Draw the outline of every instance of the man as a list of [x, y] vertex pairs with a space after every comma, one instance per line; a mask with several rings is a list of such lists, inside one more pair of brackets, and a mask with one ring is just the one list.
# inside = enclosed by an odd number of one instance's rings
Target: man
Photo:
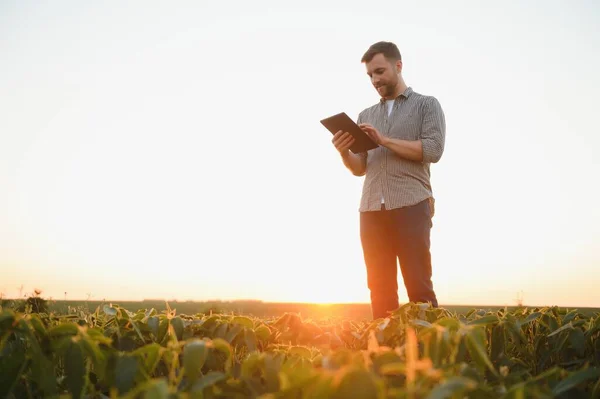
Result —
[[361, 154], [354, 154], [348, 150], [355, 140], [348, 132], [338, 131], [331, 140], [340, 154], [344, 165], [356, 176], [365, 176], [359, 210], [360, 214], [360, 234], [374, 319], [388, 316], [389, 312], [399, 307], [398, 298], [397, 260], [398, 260], [409, 300], [413, 302], [430, 302], [434, 308], [438, 305], [431, 278], [430, 233], [434, 211], [434, 201], [430, 179], [430, 164], [438, 162], [442, 155], [445, 143], [445, 117], [439, 102], [435, 97], [419, 94], [405, 84], [402, 74], [402, 62], [400, 52], [395, 44], [388, 42], [379, 42], [372, 45], [363, 56], [361, 62], [365, 64], [368, 76], [381, 98], [379, 102], [361, 112], [357, 122], [363, 131], [380, 146]]

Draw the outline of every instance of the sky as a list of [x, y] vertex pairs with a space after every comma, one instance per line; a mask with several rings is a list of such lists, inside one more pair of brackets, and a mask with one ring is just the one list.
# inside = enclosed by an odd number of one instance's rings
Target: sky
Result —
[[[514, 305], [519, 297], [528, 306], [600, 307], [600, 187], [600, 130], [597, 122], [600, 61], [600, 5], [595, 1], [413, 2], [286, 1], [219, 2], [37, 2], [3, 1], [0, 5], [0, 267], [0, 294], [9, 298], [38, 289], [53, 299], [138, 300], [152, 298], [185, 300], [236, 299], [306, 302], [369, 302], [359, 231], [359, 205], [363, 179], [345, 169], [320, 119], [342, 111], [353, 117], [379, 100], [359, 59], [370, 45], [381, 40], [396, 42], [402, 54], [404, 81], [417, 92], [438, 98], [447, 124], [445, 150], [440, 162], [430, 166], [436, 209], [431, 236], [434, 287], [440, 304]], [[409, 300], [400, 279], [400, 302]]]

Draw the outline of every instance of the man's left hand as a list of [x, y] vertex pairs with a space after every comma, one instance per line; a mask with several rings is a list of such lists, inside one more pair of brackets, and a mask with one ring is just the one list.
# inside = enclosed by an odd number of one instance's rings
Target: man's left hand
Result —
[[369, 124], [366, 124], [362, 123], [364, 124], [359, 124], [359, 127], [377, 144], [382, 146], [386, 146], [389, 141], [389, 138], [381, 134], [376, 128]]

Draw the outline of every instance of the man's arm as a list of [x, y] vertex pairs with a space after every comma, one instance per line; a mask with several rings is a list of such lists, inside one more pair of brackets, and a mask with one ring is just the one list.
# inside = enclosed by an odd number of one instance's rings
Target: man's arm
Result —
[[420, 162], [423, 160], [423, 148], [421, 140], [412, 141], [390, 138], [381, 134], [376, 128], [369, 124], [360, 124], [361, 129], [376, 143], [393, 151], [397, 155], [405, 159]]
[[423, 162], [423, 146], [421, 140], [412, 141], [396, 139], [384, 137], [383, 143], [381, 145], [393, 151], [397, 155], [405, 159], [417, 162]]
[[445, 118], [443, 111], [439, 102], [435, 97], [430, 97], [424, 105], [424, 115], [421, 132], [422, 154], [422, 162], [435, 163], [439, 161], [444, 150], [445, 142], [445, 133], [446, 129]]
[[355, 140], [348, 132], [339, 131], [332, 137], [332, 142], [340, 154], [344, 165], [356, 176], [363, 176], [366, 172], [366, 153], [362, 154], [354, 154], [349, 150]]
[[359, 125], [375, 142], [391, 150], [397, 155], [405, 159], [417, 162], [423, 162], [434, 163], [439, 161], [443, 153], [445, 141], [445, 117], [439, 102], [432, 96], [424, 106], [424, 115], [421, 133], [420, 140], [410, 141], [391, 138], [381, 135], [373, 126], [366, 124]]
[[366, 163], [367, 153], [355, 154], [347, 150], [346, 152], [341, 154], [342, 160], [345, 166], [356, 176], [364, 176], [366, 173]]

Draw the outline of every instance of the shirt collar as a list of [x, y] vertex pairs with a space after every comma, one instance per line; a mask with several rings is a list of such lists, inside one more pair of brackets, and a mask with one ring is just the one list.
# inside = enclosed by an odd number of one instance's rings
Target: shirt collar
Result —
[[[399, 94], [396, 98], [396, 99], [402, 96], [406, 98], [408, 98], [413, 92], [413, 91], [412, 87], [407, 87], [404, 92]], [[381, 103], [385, 103], [385, 98], [381, 98], [380, 101]]]

